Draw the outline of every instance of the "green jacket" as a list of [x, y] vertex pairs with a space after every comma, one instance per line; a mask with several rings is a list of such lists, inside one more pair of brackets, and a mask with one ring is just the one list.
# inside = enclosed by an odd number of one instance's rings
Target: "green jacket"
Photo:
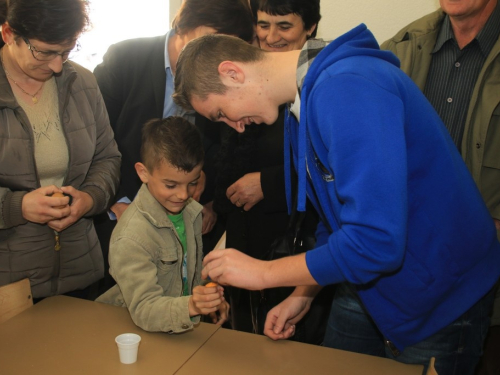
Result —
[[[493, 218], [500, 219], [500, 37], [493, 47], [480, 73], [472, 94], [467, 116], [462, 143], [462, 156], [472, 175]], [[382, 44], [380, 48], [392, 51], [401, 60], [401, 69], [408, 74], [421, 90], [424, 89], [431, 60], [431, 54], [438, 36], [441, 24], [445, 15], [441, 9], [409, 24], [392, 38]]]
[[[136, 197], [117, 223], [111, 238], [109, 250], [110, 273], [118, 284], [99, 297], [97, 301], [123, 307], [127, 307], [134, 323], [146, 331], [158, 331], [176, 333], [192, 329], [194, 324], [199, 322], [199, 317], [190, 318], [188, 307], [189, 296], [182, 296], [182, 263], [183, 253], [179, 238], [163, 207], [150, 193], [146, 185], [142, 185]], [[187, 265], [189, 290], [201, 283], [202, 252], [202, 242], [201, 233], [202, 219], [201, 212], [203, 206], [191, 199], [183, 210], [187, 242]]]

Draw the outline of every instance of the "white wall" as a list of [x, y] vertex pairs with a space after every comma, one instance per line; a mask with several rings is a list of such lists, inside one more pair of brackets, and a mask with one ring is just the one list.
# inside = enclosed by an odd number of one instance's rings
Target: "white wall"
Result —
[[335, 38], [361, 23], [365, 23], [375, 36], [380, 44], [392, 36], [403, 27], [412, 21], [417, 19], [439, 8], [439, 0], [325, 0], [321, 0], [320, 4], [322, 17], [318, 31], [318, 36], [327, 40]]
[[[330, 40], [335, 38], [361, 23], [365, 23], [375, 36], [380, 43], [391, 37], [403, 27], [412, 21], [439, 8], [439, 0], [321, 0], [321, 9], [322, 19], [318, 31], [318, 37]], [[170, 10], [171, 20], [175, 13], [183, 0], [170, 0]]]
[[[96, 65], [102, 61], [102, 57], [110, 45], [121, 40], [165, 34], [170, 28], [170, 12], [168, 0], [140, 0], [139, 6], [137, 0], [89, 0], [91, 29], [83, 34], [79, 39], [82, 49], [73, 60], [92, 71]], [[172, 4], [178, 0], [170, 0]]]

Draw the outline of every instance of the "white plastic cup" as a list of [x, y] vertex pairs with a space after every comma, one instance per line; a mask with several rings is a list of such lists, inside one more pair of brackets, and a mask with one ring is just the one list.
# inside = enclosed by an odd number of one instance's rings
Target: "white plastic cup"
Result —
[[120, 335], [115, 338], [119, 351], [120, 362], [124, 364], [131, 364], [136, 362], [137, 358], [138, 349], [141, 338], [139, 335], [132, 333], [125, 333]]

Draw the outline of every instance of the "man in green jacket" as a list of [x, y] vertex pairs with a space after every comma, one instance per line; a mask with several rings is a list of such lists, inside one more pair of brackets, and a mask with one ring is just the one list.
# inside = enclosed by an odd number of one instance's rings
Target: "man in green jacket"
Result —
[[[497, 234], [500, 241], [500, 37], [500, 7], [497, 0], [440, 0], [441, 9], [411, 23], [382, 45], [382, 49], [390, 50], [397, 55], [401, 62], [401, 69], [407, 73], [425, 94], [443, 120], [472, 175], [486, 203], [497, 228]], [[500, 347], [500, 293], [497, 293], [489, 335], [487, 339], [480, 374], [500, 374], [500, 358], [496, 353]]]

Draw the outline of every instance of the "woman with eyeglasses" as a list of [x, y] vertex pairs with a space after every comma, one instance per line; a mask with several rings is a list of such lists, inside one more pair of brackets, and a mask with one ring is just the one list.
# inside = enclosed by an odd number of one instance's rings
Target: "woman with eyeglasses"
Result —
[[0, 0], [2, 46], [0, 55], [0, 286], [26, 278], [30, 280], [33, 297], [37, 300], [51, 295], [66, 294], [84, 298], [88, 296], [89, 286], [103, 277], [103, 259], [92, 221], [92, 216], [106, 209], [115, 193], [118, 183], [121, 157], [113, 137], [105, 106], [92, 73], [68, 60], [77, 46], [77, 39], [89, 22], [85, 0]]

